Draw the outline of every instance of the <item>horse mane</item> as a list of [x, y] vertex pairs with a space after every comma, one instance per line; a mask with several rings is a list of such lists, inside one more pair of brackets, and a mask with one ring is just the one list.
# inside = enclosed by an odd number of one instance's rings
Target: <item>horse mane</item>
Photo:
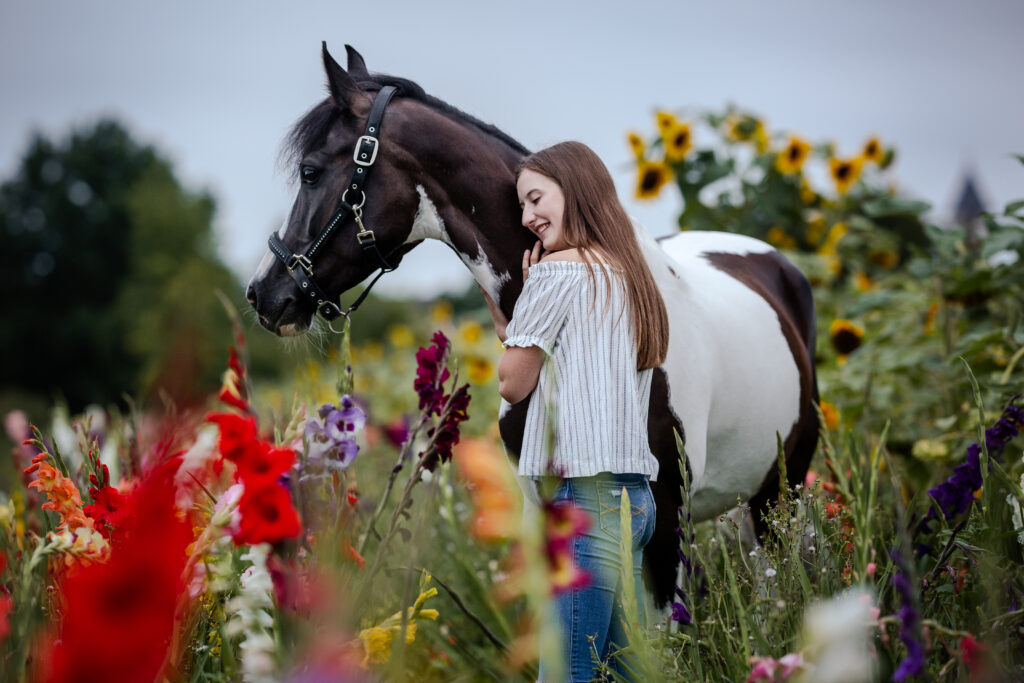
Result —
[[[513, 138], [492, 124], [485, 123], [438, 98], [426, 93], [421, 86], [408, 79], [382, 74], [374, 74], [357, 82], [361, 89], [368, 92], [375, 92], [387, 85], [399, 87], [399, 96], [418, 101], [456, 121], [476, 128], [487, 135], [502, 142], [515, 151], [523, 155], [529, 155], [529, 150]], [[330, 130], [344, 113], [328, 96], [298, 120], [286, 137], [281, 159], [291, 165], [313, 150], [323, 145]]]

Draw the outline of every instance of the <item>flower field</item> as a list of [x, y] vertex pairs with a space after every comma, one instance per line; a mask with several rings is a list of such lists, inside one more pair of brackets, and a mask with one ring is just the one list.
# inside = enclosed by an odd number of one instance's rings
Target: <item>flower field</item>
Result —
[[[569, 506], [546, 504], [524, 517], [520, 490], [497, 439], [497, 344], [485, 307], [457, 314], [444, 300], [377, 339], [330, 338], [328, 352], [286, 382], [264, 383], [250, 377], [246, 337], [255, 335], [229, 307], [234, 339], [223, 339], [224, 377], [220, 391], [199, 408], [91, 409], [80, 415], [8, 413], [5, 421], [17, 483], [0, 492], [0, 680], [220, 681], [535, 680], [539, 652], [558, 651], [550, 595], [587, 581], [565, 549], [586, 522]], [[890, 175], [895, 152], [875, 137], [847, 156], [789, 133], [774, 133], [754, 114], [730, 112], [660, 112], [650, 135], [632, 133], [638, 196], [654, 198], [676, 187], [683, 198], [681, 229], [727, 229], [765, 239], [786, 252], [811, 277], [817, 302], [821, 440], [810, 471], [801, 486], [783, 489], [762, 539], [753, 537], [744, 507], [698, 525], [679, 509], [681, 578], [674, 601], [640, 625], [637, 606], [625, 604], [631, 643], [617, 655], [639, 680], [724, 681], [1016, 680], [1024, 677], [1024, 398], [1024, 202], [1015, 202], [969, 226], [939, 228], [928, 223], [924, 204], [900, 196]]]

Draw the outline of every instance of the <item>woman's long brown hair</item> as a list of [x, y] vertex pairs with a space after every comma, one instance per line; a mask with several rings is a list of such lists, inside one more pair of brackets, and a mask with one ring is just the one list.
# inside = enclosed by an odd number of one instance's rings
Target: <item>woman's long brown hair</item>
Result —
[[550, 178], [560, 186], [564, 195], [563, 234], [568, 245], [579, 250], [584, 261], [589, 264], [597, 255], [622, 271], [626, 293], [630, 299], [632, 312], [632, 327], [637, 345], [637, 366], [640, 371], [663, 364], [667, 352], [669, 331], [666, 307], [643, 255], [632, 224], [618, 199], [612, 178], [603, 162], [590, 148], [580, 142], [566, 141], [534, 153], [521, 161], [516, 171], [517, 180], [523, 170], [531, 170]]

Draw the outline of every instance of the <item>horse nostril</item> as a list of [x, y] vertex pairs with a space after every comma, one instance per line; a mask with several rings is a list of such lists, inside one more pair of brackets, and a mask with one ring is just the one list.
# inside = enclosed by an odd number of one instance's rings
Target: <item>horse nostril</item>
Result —
[[246, 293], [246, 297], [248, 302], [254, 307], [256, 307], [257, 301], [257, 297], [256, 292], [254, 287], [251, 283], [247, 288]]

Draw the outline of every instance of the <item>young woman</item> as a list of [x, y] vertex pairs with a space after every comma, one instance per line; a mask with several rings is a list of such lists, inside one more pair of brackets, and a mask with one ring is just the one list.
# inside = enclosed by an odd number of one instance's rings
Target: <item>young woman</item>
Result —
[[592, 576], [589, 586], [557, 596], [557, 606], [571, 681], [587, 681], [593, 677], [593, 649], [602, 657], [627, 644], [623, 635], [619, 570], [620, 500], [625, 487], [632, 507], [633, 573], [640, 603], [642, 550], [654, 532], [655, 508], [648, 481], [657, 477], [658, 465], [648, 446], [647, 423], [652, 370], [664, 361], [668, 343], [667, 311], [637, 241], [631, 222], [617, 198], [612, 178], [597, 154], [579, 142], [563, 142], [525, 158], [516, 173], [523, 225], [539, 238], [537, 244], [523, 255], [524, 288], [509, 322], [490, 298], [487, 302], [505, 350], [498, 365], [499, 393], [512, 404], [531, 396], [519, 465], [519, 475], [536, 478], [554, 473], [562, 478], [554, 499], [569, 501], [591, 515], [590, 529], [573, 541], [573, 561]]

